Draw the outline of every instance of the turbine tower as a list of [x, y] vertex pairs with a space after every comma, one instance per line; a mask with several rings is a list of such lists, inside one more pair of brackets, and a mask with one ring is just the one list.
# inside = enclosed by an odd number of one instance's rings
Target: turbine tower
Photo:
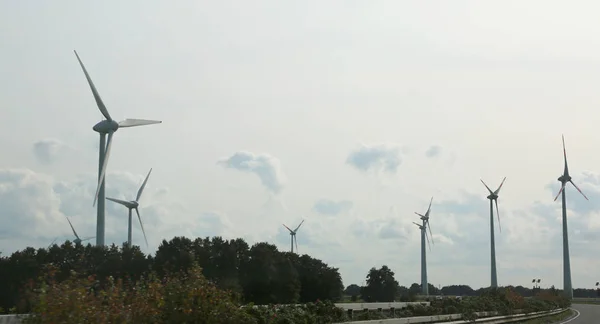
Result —
[[73, 226], [68, 217], [65, 216], [67, 219], [74, 235], [77, 238], [72, 241], [77, 245], [77, 244], [81, 244], [84, 240], [85, 241], [95, 238], [93, 237], [89, 237], [82, 239], [79, 237]]
[[499, 229], [501, 230], [500, 220], [497, 200], [499, 196], [498, 195], [506, 178], [505, 176], [499, 187], [494, 191], [493, 191], [486, 185], [484, 181], [480, 179], [490, 194], [486, 198], [490, 200], [490, 227], [491, 249], [491, 287], [494, 288], [498, 287], [497, 278], [496, 260], [495, 247], [495, 241], [494, 224], [493, 211], [494, 201], [495, 203]]
[[[139, 126], [161, 123], [161, 121], [137, 119], [126, 119], [118, 123], [113, 120], [101, 98], [85, 67], [76, 51], [74, 52], [84, 73], [92, 92], [99, 110], [106, 119], [99, 122], [92, 129], [100, 134], [99, 157], [99, 170], [97, 190], [95, 194], [93, 207], [98, 200], [97, 213], [96, 245], [100, 246], [104, 246], [105, 242], [105, 178], [106, 169], [110, 153], [113, 135], [119, 128]], [[108, 133], [108, 141], [106, 136]]]
[[290, 232], [291, 240], [291, 251], [293, 254], [294, 250], [294, 242], [296, 245], [296, 253], [298, 253], [298, 247], [296, 235], [298, 230], [301, 226], [303, 224], [304, 220], [302, 220], [300, 224], [293, 230], [292, 230], [284, 224], [282, 225]]
[[146, 185], [149, 177], [152, 171], [152, 167], [142, 184], [137, 193], [136, 199], [132, 201], [126, 201], [114, 198], [107, 197], [106, 199], [115, 202], [124, 206], [128, 208], [128, 239], [127, 243], [130, 248], [132, 245], [132, 210], [135, 210], [143, 233], [146, 244], [148, 247], [148, 244], [144, 228], [143, 226], [138, 208], [139, 206], [139, 201]]
[[562, 135], [564, 162], [564, 169], [563, 174], [557, 179], [561, 183], [561, 187], [557, 195], [554, 200], [555, 201], [562, 192], [562, 220], [563, 242], [563, 290], [567, 298], [572, 299], [573, 297], [573, 292], [571, 278], [570, 260], [568, 240], [567, 213], [565, 187], [569, 181], [585, 199], [589, 200], [586, 196], [574, 183], [569, 173], [567, 161], [564, 135]]
[[429, 233], [433, 244], [433, 238], [429, 222], [429, 217], [433, 196], [430, 201], [429, 207], [424, 215], [419, 213], [415, 212], [415, 214], [419, 215], [422, 221], [422, 225], [415, 222], [412, 222], [418, 226], [421, 231], [421, 286], [423, 295], [428, 296], [428, 286], [427, 273], [426, 250], [425, 243], [426, 239], [430, 250], [431, 250], [431, 246], [429, 244], [429, 239], [427, 233], [427, 228], [429, 228]]

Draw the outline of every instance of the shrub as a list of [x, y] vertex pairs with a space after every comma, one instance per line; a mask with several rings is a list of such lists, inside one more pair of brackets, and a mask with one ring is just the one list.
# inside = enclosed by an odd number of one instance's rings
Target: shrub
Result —
[[253, 318], [239, 307], [230, 293], [218, 289], [204, 278], [200, 267], [194, 266], [186, 272], [160, 278], [153, 274], [136, 282], [108, 279], [101, 283], [94, 276], [84, 277], [74, 272], [65, 280], [59, 283], [55, 279], [57, 268], [49, 265], [47, 275], [41, 278], [39, 286], [32, 291], [33, 315], [24, 320], [25, 323], [47, 324], [62, 323], [66, 324], [85, 323], [208, 323], [212, 324], [229, 323], [251, 324], [256, 322]]

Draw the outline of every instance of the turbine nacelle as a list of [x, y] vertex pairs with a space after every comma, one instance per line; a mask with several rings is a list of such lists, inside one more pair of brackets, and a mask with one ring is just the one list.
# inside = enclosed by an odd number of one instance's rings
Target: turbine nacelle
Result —
[[487, 199], [494, 200], [498, 200], [496, 199], [500, 197], [496, 194], [493, 194], [493, 193], [489, 195], [488, 194]]
[[566, 183], [571, 181], [572, 179], [572, 177], [571, 176], [567, 174], [564, 174], [560, 176], [557, 180], [562, 183]]
[[117, 131], [119, 127], [119, 123], [113, 120], [102, 120], [93, 126], [93, 130], [99, 133], [103, 134], [107, 134], [111, 132], [115, 132]]

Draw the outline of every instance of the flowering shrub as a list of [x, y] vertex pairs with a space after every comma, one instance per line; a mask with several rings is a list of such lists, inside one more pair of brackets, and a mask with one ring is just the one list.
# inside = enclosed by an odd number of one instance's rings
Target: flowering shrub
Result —
[[257, 322], [250, 315], [241, 309], [232, 295], [217, 288], [203, 277], [200, 267], [194, 266], [185, 273], [159, 278], [152, 274], [148, 277], [135, 282], [120, 280], [114, 280], [110, 277], [104, 282], [100, 282], [93, 276], [84, 277], [72, 272], [70, 277], [60, 283], [55, 280], [57, 268], [50, 266], [46, 276], [40, 279], [40, 285], [32, 291], [33, 315], [25, 319], [25, 323], [47, 324], [54, 323], [74, 324], [79, 323], [201, 323], [219, 324], [232, 323], [248, 324]]

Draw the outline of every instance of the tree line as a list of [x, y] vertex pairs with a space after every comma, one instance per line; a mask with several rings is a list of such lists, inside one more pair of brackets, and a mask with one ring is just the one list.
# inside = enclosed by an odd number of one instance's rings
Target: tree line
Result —
[[162, 275], [188, 270], [196, 265], [200, 266], [205, 277], [219, 288], [236, 293], [245, 303], [264, 304], [287, 304], [313, 302], [317, 300], [327, 300], [338, 301], [343, 297], [343, 284], [338, 269], [310, 256], [280, 251], [274, 245], [262, 242], [250, 246], [241, 238], [228, 240], [221, 237], [188, 239], [184, 237], [175, 237], [169, 241], [163, 240], [154, 256], [144, 254], [137, 246], [129, 247], [125, 244], [120, 247], [115, 245], [104, 247], [77, 244], [67, 241], [60, 245], [55, 244], [47, 248], [36, 248], [29, 247], [0, 258], [0, 307], [6, 311], [28, 312], [30, 307], [25, 297], [26, 293], [24, 286], [31, 286], [42, 274], [47, 265], [52, 265], [57, 269], [56, 280], [66, 280], [73, 271], [82, 274], [93, 275], [101, 280], [111, 277], [135, 281], [152, 272]]
[[[421, 285], [417, 283], [413, 283], [410, 287], [402, 286], [395, 280], [394, 273], [388, 266], [384, 265], [378, 269], [374, 267], [369, 270], [366, 279], [366, 284], [362, 287], [355, 284], [351, 284], [344, 290], [344, 294], [351, 297], [352, 302], [360, 300], [368, 302], [414, 301], [421, 292]], [[440, 289], [429, 283], [428, 288], [429, 295], [436, 296], [481, 296], [487, 292], [490, 288], [484, 288], [474, 289], [467, 285], [455, 285], [445, 286]], [[530, 288], [518, 285], [520, 286], [509, 286], [511, 290], [524, 297], [529, 297], [537, 295], [541, 291], [556, 292], [560, 291], [553, 286], [546, 289], [535, 287]], [[585, 298], [600, 297], [600, 289], [583, 289], [579, 288], [574, 290], [574, 298]]]

